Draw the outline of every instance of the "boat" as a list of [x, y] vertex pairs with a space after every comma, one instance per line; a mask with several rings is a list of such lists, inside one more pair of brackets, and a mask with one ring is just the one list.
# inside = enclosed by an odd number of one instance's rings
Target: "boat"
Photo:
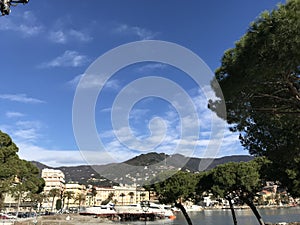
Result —
[[171, 211], [171, 206], [159, 204], [153, 203], [150, 202], [150, 206], [149, 207], [148, 212], [154, 213], [164, 217], [170, 218], [172, 217], [173, 219], [175, 215], [174, 214], [172, 210]]
[[79, 215], [93, 215], [99, 217], [109, 216], [116, 215], [116, 212], [113, 205], [101, 205], [99, 206], [87, 207], [80, 211]]
[[187, 212], [193, 212], [202, 211], [203, 209], [201, 206], [197, 205], [188, 205], [184, 206]]
[[173, 213], [170, 206], [163, 205], [150, 202], [148, 207], [145, 209], [143, 209], [140, 203], [136, 204], [124, 205], [116, 205], [115, 208], [116, 212], [120, 214], [153, 214], [161, 218], [174, 218], [175, 215]]

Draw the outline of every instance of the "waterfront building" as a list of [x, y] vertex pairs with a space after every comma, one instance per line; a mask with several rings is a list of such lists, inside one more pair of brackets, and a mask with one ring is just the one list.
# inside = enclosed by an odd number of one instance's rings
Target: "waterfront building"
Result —
[[[86, 197], [87, 193], [86, 186], [82, 184], [80, 184], [76, 182], [69, 182], [71, 183], [66, 183], [64, 193], [63, 200], [63, 204], [64, 208], [77, 208], [86, 206]], [[67, 193], [71, 193], [70, 195]]]
[[[46, 168], [42, 170], [41, 176], [44, 180], [45, 181], [44, 194], [48, 197], [46, 198], [45, 198], [42, 204], [42, 207], [46, 210], [54, 211], [55, 203], [56, 203], [58, 199], [62, 199], [63, 193], [65, 189], [65, 177], [64, 173], [60, 170], [54, 169], [50, 169]], [[55, 196], [51, 196], [51, 189], [56, 189], [59, 193]]]
[[110, 198], [110, 202], [118, 205], [122, 205], [135, 204], [141, 201], [145, 200], [149, 200], [149, 193], [144, 188], [140, 188], [135, 186], [115, 186], [111, 187], [92, 187], [95, 189], [95, 193], [93, 196], [92, 191], [93, 193], [91, 186], [87, 192], [87, 196], [86, 205], [92, 206], [98, 206], [104, 204]]
[[44, 180], [45, 182], [44, 193], [50, 193], [48, 192], [52, 189], [57, 189], [61, 191], [64, 191], [65, 187], [65, 177], [64, 173], [60, 170], [54, 169], [50, 169], [46, 168], [42, 170], [41, 176]]

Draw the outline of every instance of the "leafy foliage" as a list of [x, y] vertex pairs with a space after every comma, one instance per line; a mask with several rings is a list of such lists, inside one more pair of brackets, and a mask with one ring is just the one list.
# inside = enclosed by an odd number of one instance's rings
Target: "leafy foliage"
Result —
[[54, 188], [50, 190], [48, 194], [49, 197], [52, 198], [52, 205], [51, 209], [53, 212], [54, 208], [55, 198], [59, 196], [61, 192], [60, 191], [59, 189], [55, 188]]
[[44, 180], [39, 177], [39, 169], [30, 162], [20, 159], [17, 154], [18, 148], [12, 140], [8, 135], [0, 131], [0, 207], [3, 200], [3, 194], [9, 192], [13, 194], [17, 198], [26, 198], [30, 197], [29, 193], [34, 194], [40, 193], [43, 189], [44, 185]]
[[[107, 205], [108, 204], [113, 200], [114, 194], [115, 193], [111, 192], [108, 194], [107, 200], [106, 198], [105, 200], [100, 203], [103, 205]], [[122, 193], [120, 195], [122, 198], [122, 206], [123, 204], [123, 199], [125, 195], [126, 194]]]
[[[200, 177], [197, 190], [200, 192], [212, 192], [216, 196], [226, 199], [231, 202], [235, 198], [239, 198], [239, 200], [245, 203], [250, 206], [261, 225], [263, 222], [260, 216], [253, 203], [254, 198], [256, 193], [261, 190], [263, 183], [262, 170], [268, 162], [265, 158], [258, 158], [257, 159], [249, 162], [243, 162], [237, 163], [233, 162], [217, 166], [217, 167], [210, 171], [206, 172]], [[233, 216], [236, 223], [235, 215], [232, 207]]]
[[81, 206], [86, 199], [86, 198], [85, 194], [81, 193], [77, 193], [76, 197], [75, 198], [75, 202], [78, 202], [79, 206], [79, 210], [81, 207]]
[[65, 191], [63, 194], [63, 196], [66, 200], [67, 198], [67, 208], [68, 210], [69, 206], [70, 199], [73, 199], [75, 195], [76, 194], [72, 191]]
[[[156, 193], [160, 202], [168, 204], [175, 204], [176, 207], [180, 208], [184, 215], [189, 225], [193, 224], [185, 210], [185, 209], [181, 203], [183, 201], [189, 200], [190, 201], [195, 199], [195, 190], [197, 182], [196, 175], [191, 173], [179, 171], [174, 174], [174, 171], [170, 171], [163, 173], [159, 174], [159, 175], [153, 183], [152, 188]], [[170, 174], [173, 174], [171, 177]]]
[[[222, 101], [210, 101], [209, 107], [226, 120], [232, 125], [231, 130], [240, 132], [240, 139], [243, 146], [252, 154], [258, 156], [267, 156], [272, 162], [277, 171], [273, 175], [273, 179], [277, 179], [287, 186], [293, 196], [300, 196], [300, 90], [300, 0], [290, 0], [284, 5], [279, 5], [278, 9], [262, 13], [258, 19], [252, 23], [247, 33], [235, 44], [235, 48], [227, 50], [224, 54], [221, 67], [216, 72], [216, 77], [222, 89], [227, 110], [227, 116], [220, 114], [218, 109]], [[221, 93], [216, 91], [217, 96], [221, 97]]]

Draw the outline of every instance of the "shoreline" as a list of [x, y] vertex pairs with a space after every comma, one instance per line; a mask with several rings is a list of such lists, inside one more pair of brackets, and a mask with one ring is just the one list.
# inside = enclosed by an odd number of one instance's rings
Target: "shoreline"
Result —
[[[56, 215], [52, 216], [43, 216], [35, 218], [32, 218], [24, 220], [15, 221], [10, 223], [7, 221], [9, 223], [2, 223], [5, 225], [58, 225], [100, 225], [107, 225], [118, 224], [115, 222], [105, 218], [100, 218], [92, 216], [72, 215]], [[300, 222], [280, 222], [278, 223], [266, 223], [266, 225], [300, 225]]]
[[[107, 225], [118, 224], [118, 222], [107, 218], [96, 217], [91, 215], [87, 215], [85, 216], [77, 214], [62, 214], [58, 215], [54, 215], [40, 216], [35, 218], [19, 219], [16, 221], [11, 220], [9, 221], [6, 220], [5, 222], [0, 220], [0, 224], [3, 223], [3, 225], [82, 225]], [[286, 222], [279, 222], [274, 221], [273, 223], [266, 221], [265, 225], [300, 225], [300, 221], [296, 222], [298, 220], [297, 218], [294, 218], [296, 221]], [[205, 210], [219, 211], [223, 210], [227, 210], [229, 209], [215, 208], [206, 208]], [[263, 209], [272, 209], [276, 210], [282, 208], [290, 208], [288, 207], [263, 207]], [[243, 210], [250, 210], [248, 209], [240, 209]], [[290, 207], [293, 208], [295, 207]]]
[[[289, 208], [300, 207], [300, 205], [285, 205], [281, 206], [271, 205], [267, 206], [269, 205], [265, 206], [256, 206], [258, 210], [259, 209], [284, 209], [282, 208], [286, 209]], [[203, 207], [203, 210], [230, 210], [229, 205], [227, 208], [227, 206], [225, 207]], [[234, 206], [234, 209], [237, 210], [249, 210], [249, 209], [251, 210], [249, 206]]]

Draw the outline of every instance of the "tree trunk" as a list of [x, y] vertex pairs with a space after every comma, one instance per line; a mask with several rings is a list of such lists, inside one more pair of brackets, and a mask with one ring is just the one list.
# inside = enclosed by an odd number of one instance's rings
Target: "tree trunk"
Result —
[[55, 197], [53, 197], [52, 202], [51, 212], [55, 211], [54, 210], [54, 203]]
[[187, 212], [186, 211], [186, 210], [182, 204], [180, 203], [175, 202], [175, 207], [179, 208], [182, 212], [186, 220], [189, 225], [193, 225], [191, 220]]
[[226, 197], [226, 200], [228, 200], [230, 207], [231, 212], [232, 214], [234, 225], [237, 225], [237, 221], [234, 209], [233, 205], [232, 200], [230, 197]]
[[245, 198], [241, 199], [250, 207], [258, 221], [260, 225], [265, 225], [265, 224], [256, 207], [253, 203], [252, 201], [247, 198]]

